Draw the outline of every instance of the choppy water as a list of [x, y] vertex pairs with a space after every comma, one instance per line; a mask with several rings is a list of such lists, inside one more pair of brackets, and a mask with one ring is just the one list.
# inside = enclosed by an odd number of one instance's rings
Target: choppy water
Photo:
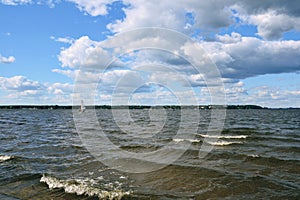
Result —
[[[149, 110], [131, 110], [132, 121], [141, 126], [134, 126], [124, 119], [127, 124], [126, 128], [131, 132], [124, 133], [114, 121], [111, 110], [101, 109], [96, 111], [99, 122], [104, 132], [110, 140], [124, 151], [138, 153], [154, 151], [171, 142], [176, 146], [186, 142], [191, 144], [188, 150], [174, 163], [157, 171], [135, 174], [119, 171], [104, 165], [90, 154], [82, 142], [76, 130], [72, 110], [0, 110], [0, 199], [128, 199], [256, 199], [260, 198], [289, 199], [300, 199], [300, 110], [227, 110], [225, 125], [221, 135], [214, 135], [207, 131], [210, 117], [210, 110], [200, 110], [200, 121], [193, 119], [195, 110], [190, 110], [191, 116], [188, 121], [197, 124], [198, 130], [192, 133], [194, 137], [190, 139], [175, 137], [180, 123], [180, 110], [166, 109], [166, 122], [161, 124], [160, 116], [155, 120], [155, 113], [149, 117]], [[199, 159], [198, 154], [205, 138], [214, 138], [210, 145], [215, 145], [213, 150], [203, 159]], [[157, 125], [164, 127], [158, 134], [150, 135], [148, 126]], [[183, 130], [190, 135], [189, 128], [190, 124], [186, 123]], [[156, 121], [153, 125], [149, 120]], [[115, 156], [112, 151], [111, 158]]]

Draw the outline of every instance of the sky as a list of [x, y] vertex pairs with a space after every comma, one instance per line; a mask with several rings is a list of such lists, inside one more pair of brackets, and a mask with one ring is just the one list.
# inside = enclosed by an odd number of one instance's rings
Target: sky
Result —
[[[0, 105], [31, 104], [42, 104], [71, 105], [81, 99], [87, 98], [86, 104], [182, 104], [180, 105], [221, 103], [228, 104], [253, 104], [269, 107], [300, 107], [300, 2], [296, 0], [230, 0], [226, 1], [220, 0], [207, 1], [203, 0], [176, 0], [172, 1], [156, 0], [9, 0], [0, 0]], [[215, 99], [221, 94], [225, 96], [220, 101]], [[184, 41], [179, 40], [186, 37]]]

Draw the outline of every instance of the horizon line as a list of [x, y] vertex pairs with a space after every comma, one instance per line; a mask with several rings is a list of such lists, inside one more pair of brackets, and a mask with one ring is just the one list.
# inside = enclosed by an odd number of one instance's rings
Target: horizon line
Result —
[[[84, 105], [87, 107], [95, 107], [97, 106], [102, 107], [100, 106], [107, 107], [128, 107], [126, 106], [133, 107], [170, 107], [168, 106], [177, 107], [186, 107], [190, 106], [193, 107], [197, 106], [202, 107], [200, 106], [207, 107], [213, 106], [221, 107], [219, 106], [226, 107], [244, 107], [251, 107], [263, 109], [300, 109], [300, 107], [291, 107], [293, 106], [285, 107], [272, 107], [262, 106], [255, 104], [223, 104], [225, 105], [219, 104], [197, 104], [199, 105], [191, 104], [185, 104], [181, 105], [175, 104], [157, 104], [149, 105], [145, 104], [141, 104], [121, 105], [123, 104], [117, 105], [102, 104], [98, 104], [96, 105]], [[81, 105], [79, 104], [74, 105], [70, 104], [0, 104], [0, 108], [7, 107], [18, 107], [22, 108], [31, 107], [43, 107], [50, 108], [57, 107], [55, 108], [64, 107], [77, 107]]]

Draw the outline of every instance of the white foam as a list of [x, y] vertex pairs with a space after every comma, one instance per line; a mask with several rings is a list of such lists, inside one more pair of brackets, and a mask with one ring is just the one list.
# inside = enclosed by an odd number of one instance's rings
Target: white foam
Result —
[[208, 144], [218, 146], [225, 146], [233, 144], [242, 144], [242, 142], [238, 142], [234, 141], [236, 142], [221, 141], [216, 141], [218, 142], [207, 142]]
[[202, 140], [194, 139], [173, 139], [173, 141], [177, 143], [187, 141], [187, 142], [196, 143], [200, 142]]
[[249, 156], [255, 158], [261, 157], [259, 155], [255, 154], [251, 154], [247, 156]]
[[226, 139], [243, 139], [247, 138], [247, 135], [210, 135], [198, 134], [201, 136], [207, 138], [211, 138]]
[[88, 185], [88, 184], [81, 180], [60, 180], [54, 177], [43, 175], [40, 180], [40, 182], [44, 182], [48, 185], [49, 189], [53, 189], [58, 188], [63, 189], [67, 193], [71, 193], [79, 195], [97, 196], [100, 199], [121, 199], [124, 195], [128, 195], [132, 192], [128, 191], [126, 192], [119, 190], [108, 191]]
[[15, 158], [12, 156], [3, 155], [5, 156], [0, 156], [0, 162], [2, 162]]
[[178, 143], [179, 142], [183, 142], [185, 140], [183, 139], [173, 139], [174, 142]]
[[188, 142], [198, 143], [202, 140], [195, 139], [191, 139], [187, 141], [190, 141]]

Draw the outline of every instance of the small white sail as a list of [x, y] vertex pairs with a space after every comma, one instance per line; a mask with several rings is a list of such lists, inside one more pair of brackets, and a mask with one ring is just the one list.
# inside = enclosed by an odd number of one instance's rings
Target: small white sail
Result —
[[80, 112], [84, 112], [86, 108], [85, 109], [84, 102], [85, 101], [81, 100], [81, 106], [79, 110]]

